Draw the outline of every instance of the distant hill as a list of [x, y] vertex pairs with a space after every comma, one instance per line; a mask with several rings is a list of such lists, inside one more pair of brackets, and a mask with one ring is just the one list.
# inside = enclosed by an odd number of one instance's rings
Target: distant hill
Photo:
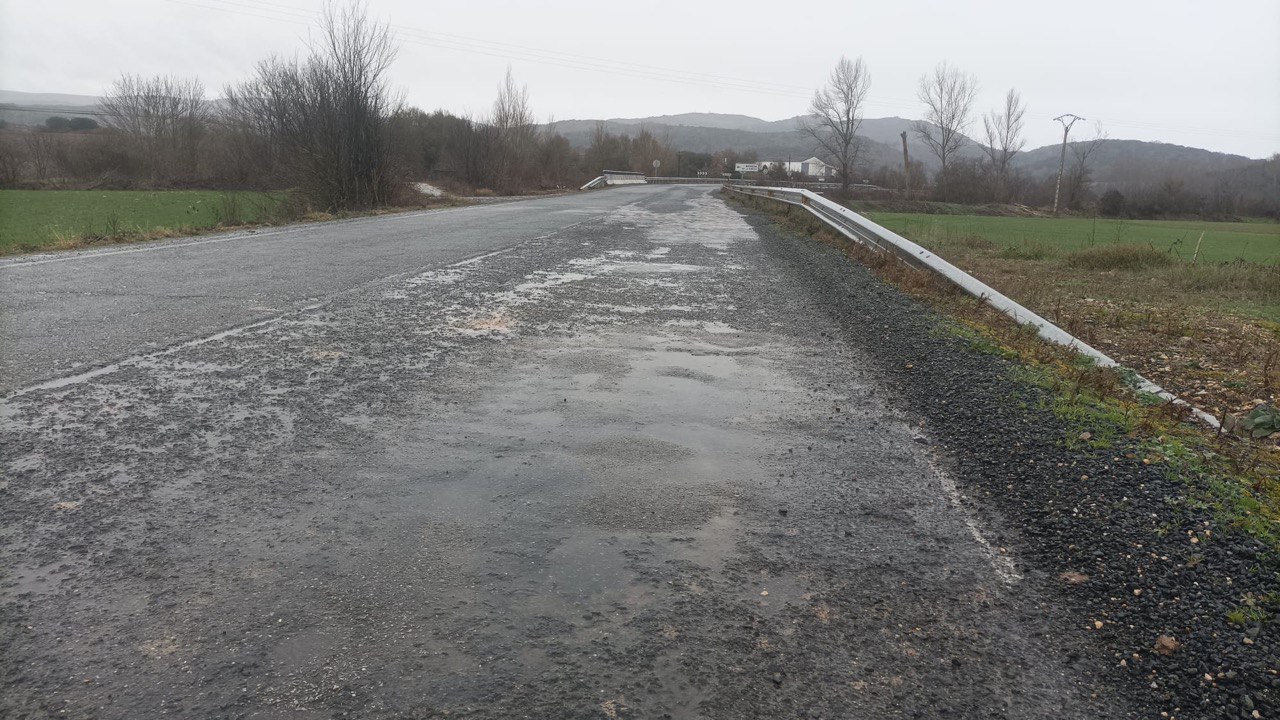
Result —
[[[1211, 182], [1214, 176], [1264, 162], [1242, 156], [1165, 143], [1131, 140], [1109, 139], [1102, 144], [1091, 158], [1093, 180], [1102, 189], [1109, 187], [1123, 188], [1158, 183], [1170, 178], [1181, 178], [1191, 186]], [[1015, 159], [1016, 167], [1033, 176], [1056, 174], [1059, 165], [1061, 145], [1042, 147], [1023, 152]], [[1072, 159], [1069, 151], [1068, 162]]]
[[50, 93], [31, 93], [15, 91], [0, 90], [0, 103], [39, 106], [53, 105], [79, 107], [94, 106], [98, 105], [101, 99], [96, 96]]
[[86, 115], [96, 112], [101, 98], [92, 96], [50, 93], [30, 93], [15, 91], [0, 90], [0, 121], [21, 125], [40, 125], [49, 117], [54, 116], [73, 117]]
[[635, 119], [615, 119], [609, 120], [620, 124], [682, 126], [700, 127], [753, 132], [770, 132], [789, 128], [775, 127], [776, 123], [745, 115], [710, 113], [683, 113], [685, 114], [658, 116]]

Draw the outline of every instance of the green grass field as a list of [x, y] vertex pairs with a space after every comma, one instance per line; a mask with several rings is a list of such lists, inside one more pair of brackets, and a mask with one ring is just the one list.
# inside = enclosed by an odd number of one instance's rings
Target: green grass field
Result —
[[143, 239], [147, 236], [208, 229], [220, 224], [231, 225], [262, 220], [276, 206], [278, 194], [246, 192], [194, 191], [94, 191], [52, 190], [0, 190], [0, 254], [10, 254], [54, 246], [72, 246], [90, 241], [95, 237], [117, 239]]
[[1280, 223], [1250, 222], [1160, 221], [1070, 218], [1011, 217], [880, 212], [866, 212], [866, 217], [925, 246], [950, 245], [972, 238], [982, 238], [1012, 252], [1047, 250], [1059, 253], [1107, 244], [1131, 244], [1148, 245], [1182, 259], [1190, 260], [1201, 232], [1205, 234], [1200, 254], [1201, 261], [1243, 261], [1268, 264], [1280, 262]]

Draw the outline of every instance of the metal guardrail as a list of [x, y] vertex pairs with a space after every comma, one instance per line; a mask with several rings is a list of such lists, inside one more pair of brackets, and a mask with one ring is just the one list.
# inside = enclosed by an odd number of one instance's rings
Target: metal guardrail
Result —
[[[610, 176], [634, 178], [637, 185], [641, 181], [650, 184], [697, 184], [702, 185], [717, 184], [758, 185], [772, 181], [753, 179], [739, 179], [699, 177], [648, 176], [635, 172], [613, 171], [603, 171], [602, 175], [583, 185], [580, 189], [584, 190], [618, 183], [609, 182]], [[826, 182], [796, 182], [788, 181], [778, 186], [786, 188], [800, 188], [816, 190], [832, 190], [841, 188], [840, 183]], [[851, 185], [852, 188], [869, 188], [885, 190], [877, 186], [861, 185]]]
[[[970, 295], [979, 299], [1022, 325], [1034, 327], [1041, 338], [1049, 342], [1065, 346], [1089, 358], [1102, 367], [1122, 367], [1118, 362], [921, 246], [828, 199], [807, 190], [775, 187], [759, 187], [730, 183], [725, 189], [743, 195], [765, 198], [803, 208], [850, 239], [883, 252], [892, 253], [910, 265], [937, 273]], [[1187, 408], [1200, 420], [1215, 430], [1220, 426], [1217, 418], [1177, 397], [1149, 380], [1135, 373], [1136, 388]]]
[[657, 177], [651, 176], [646, 178], [646, 182], [653, 184], [724, 184], [731, 181], [724, 178], [698, 177]]

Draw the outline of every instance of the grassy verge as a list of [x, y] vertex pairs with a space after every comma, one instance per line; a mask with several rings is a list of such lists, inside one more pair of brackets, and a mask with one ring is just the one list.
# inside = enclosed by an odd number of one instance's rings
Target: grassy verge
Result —
[[[1280, 450], [1275, 437], [1255, 440], [1232, 433], [1215, 433], [1187, 419], [1186, 410], [1132, 390], [1128, 371], [1099, 368], [1072, 351], [1041, 341], [1034, 331], [1018, 325], [981, 302], [963, 294], [935, 274], [905, 266], [895, 258], [872, 251], [836, 233], [804, 211], [756, 199], [744, 199], [744, 203], [775, 214], [782, 223], [841, 249], [846, 255], [913, 296], [928, 303], [950, 318], [938, 331], [958, 334], [979, 350], [1018, 361], [1016, 379], [1049, 389], [1045, 410], [1052, 412], [1067, 428], [1061, 443], [1070, 448], [1122, 452], [1143, 463], [1161, 465], [1169, 476], [1182, 480], [1189, 491], [1178, 501], [1209, 511], [1224, 525], [1238, 529], [1280, 551]], [[1227, 324], [1221, 317], [1205, 321]], [[1187, 327], [1176, 322], [1181, 333]]]
[[[1090, 244], [1093, 222], [1087, 219], [1020, 218], [880, 213], [871, 212], [868, 217], [925, 246], [1126, 365], [1220, 417], [1242, 416], [1261, 401], [1275, 405], [1280, 394], [1280, 225], [1261, 223], [1177, 223], [1128, 221], [1127, 239]], [[1114, 233], [1123, 221], [1099, 221], [1097, 234]], [[1189, 261], [1201, 231], [1206, 234], [1197, 263]], [[1179, 251], [1178, 239], [1191, 237], [1191, 247]]]
[[[0, 255], [84, 247], [100, 244], [123, 243], [191, 235], [212, 230], [313, 220], [336, 219], [336, 215], [312, 212], [292, 194], [284, 192], [232, 192], [198, 190], [154, 191], [0, 190]], [[396, 209], [411, 209], [456, 203], [447, 199], [433, 199], [423, 196], [420, 202]]]
[[876, 204], [853, 203], [852, 207], [881, 225], [923, 244], [933, 243], [954, 245], [973, 238], [981, 238], [995, 249], [1015, 258], [1030, 255], [1062, 253], [1112, 245], [1140, 246], [1168, 255], [1170, 259], [1190, 261], [1200, 243], [1199, 261], [1212, 262], [1280, 263], [1280, 223], [1138, 220], [1068, 217], [1013, 216], [881, 211]]

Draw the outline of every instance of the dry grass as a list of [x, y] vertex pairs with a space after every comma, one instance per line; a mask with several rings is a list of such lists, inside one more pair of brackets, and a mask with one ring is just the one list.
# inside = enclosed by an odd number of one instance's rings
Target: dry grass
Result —
[[1135, 245], [1102, 245], [1075, 251], [1066, 255], [1065, 262], [1068, 267], [1092, 270], [1108, 271], [1113, 270], [1136, 270], [1170, 266], [1175, 261], [1167, 252], [1163, 252], [1149, 246]]

